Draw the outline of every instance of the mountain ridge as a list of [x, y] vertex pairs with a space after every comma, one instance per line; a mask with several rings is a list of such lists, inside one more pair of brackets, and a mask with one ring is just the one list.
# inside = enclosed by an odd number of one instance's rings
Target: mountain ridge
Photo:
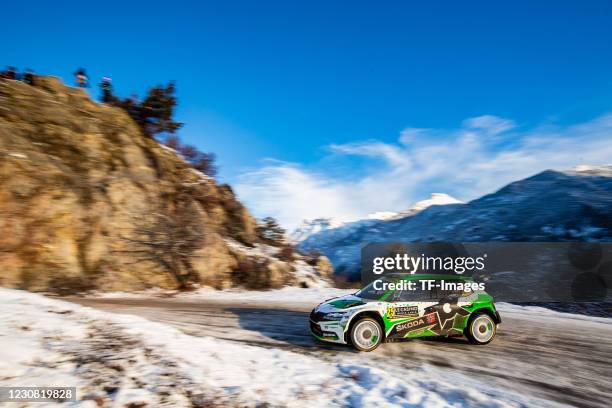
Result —
[[546, 170], [530, 177], [509, 184], [492, 193], [463, 204], [451, 204], [444, 206], [433, 206], [413, 215], [398, 219], [378, 222], [349, 231], [325, 231], [311, 236], [299, 244], [301, 250], [318, 250], [327, 255], [338, 272], [356, 277], [359, 271], [360, 247], [369, 242], [381, 242], [402, 241], [406, 242], [435, 241], [467, 242], [472, 241], [612, 241], [612, 166], [584, 166], [564, 171]]

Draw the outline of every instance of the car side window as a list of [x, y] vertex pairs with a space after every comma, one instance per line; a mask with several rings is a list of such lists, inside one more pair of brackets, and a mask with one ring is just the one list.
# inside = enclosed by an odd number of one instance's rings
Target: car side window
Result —
[[[433, 288], [431, 292], [432, 298], [436, 300], [446, 299], [451, 298], [457, 298], [462, 296], [463, 295], [463, 291], [459, 290], [444, 290], [436, 288]], [[460, 281], [453, 280], [451, 281], [447, 281], [447, 283], [454, 283], [456, 284], [460, 282]]]
[[431, 299], [429, 291], [420, 289], [418, 286], [415, 290], [396, 290], [392, 298], [392, 301], [397, 302], [409, 302], [430, 301]]
[[401, 295], [402, 291], [400, 290], [395, 290], [391, 296], [389, 297], [388, 301], [393, 302], [397, 302], [401, 301]]

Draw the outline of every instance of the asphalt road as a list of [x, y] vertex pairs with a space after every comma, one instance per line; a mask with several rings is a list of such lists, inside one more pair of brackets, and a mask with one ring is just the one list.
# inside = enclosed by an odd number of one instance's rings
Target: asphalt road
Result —
[[369, 362], [388, 369], [392, 376], [393, 367], [400, 366], [406, 369], [418, 369], [425, 365], [441, 368], [451, 381], [455, 372], [474, 380], [504, 389], [512, 395], [532, 397], [540, 407], [545, 400], [551, 406], [611, 407], [612, 401], [612, 319], [588, 320], [576, 315], [539, 315], [533, 312], [502, 311], [502, 324], [494, 341], [486, 346], [473, 346], [462, 338], [418, 340], [384, 344], [372, 353], [358, 353], [345, 346], [324, 344], [313, 339], [309, 334], [308, 321], [309, 306], [297, 304], [267, 304], [243, 301], [239, 302], [199, 300], [189, 301], [159, 298], [149, 299], [130, 299], [68, 298], [72, 302], [112, 312], [132, 314], [173, 326], [192, 336], [208, 336], [268, 348], [280, 348], [312, 355], [325, 360], [349, 363], [356, 362]]

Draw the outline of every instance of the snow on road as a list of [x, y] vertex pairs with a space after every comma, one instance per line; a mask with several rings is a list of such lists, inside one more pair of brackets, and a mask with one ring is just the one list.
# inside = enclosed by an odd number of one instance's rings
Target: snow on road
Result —
[[[438, 407], [449, 406], [485, 407], [506, 406], [528, 406], [537, 403], [514, 396], [510, 399], [504, 391], [473, 380], [456, 372], [448, 373], [437, 367], [425, 365], [417, 369], [386, 371], [383, 366], [363, 363], [357, 353], [341, 362], [332, 362], [317, 357], [269, 347], [258, 347], [206, 337], [194, 337], [168, 326], [131, 315], [112, 314], [22, 291], [0, 288], [0, 386], [76, 386], [80, 401], [72, 406], [86, 407], [105, 406], [174, 406], [255, 406], [264, 402], [274, 406], [382, 406]], [[32, 403], [37, 407], [50, 406], [54, 404]]]

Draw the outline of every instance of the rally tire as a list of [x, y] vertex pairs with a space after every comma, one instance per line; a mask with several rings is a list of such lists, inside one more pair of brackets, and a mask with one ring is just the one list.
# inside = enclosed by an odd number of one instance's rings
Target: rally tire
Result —
[[470, 316], [467, 327], [465, 329], [464, 333], [470, 343], [477, 345], [484, 345], [490, 343], [495, 338], [497, 327], [495, 321], [489, 314], [482, 312], [477, 312]]
[[369, 317], [361, 318], [351, 325], [350, 334], [350, 340], [352, 345], [359, 351], [367, 352], [375, 350], [382, 342], [384, 334], [382, 327], [378, 321]]

